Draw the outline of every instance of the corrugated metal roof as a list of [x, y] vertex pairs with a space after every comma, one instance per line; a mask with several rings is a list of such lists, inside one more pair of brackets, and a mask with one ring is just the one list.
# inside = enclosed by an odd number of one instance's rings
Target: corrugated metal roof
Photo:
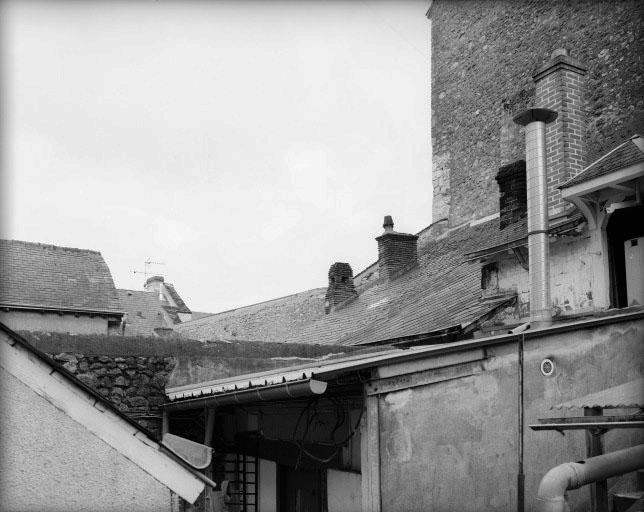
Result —
[[316, 379], [328, 378], [337, 373], [344, 373], [373, 365], [379, 362], [392, 360], [399, 356], [404, 356], [437, 350], [448, 344], [442, 344], [408, 349], [390, 349], [334, 359], [321, 360], [311, 364], [288, 368], [276, 371], [273, 370], [206, 382], [187, 385], [167, 389], [166, 394], [170, 400], [185, 399], [213, 395], [257, 387], [269, 386], [283, 383], [311, 379], [314, 375]]
[[552, 409], [596, 408], [608, 409], [611, 408], [644, 408], [644, 378], [640, 378], [635, 380], [597, 392], [553, 406]]

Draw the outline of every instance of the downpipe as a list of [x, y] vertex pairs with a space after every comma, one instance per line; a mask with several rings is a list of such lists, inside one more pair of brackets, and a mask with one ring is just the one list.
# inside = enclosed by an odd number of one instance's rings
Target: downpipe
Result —
[[570, 512], [567, 500], [567, 491], [572, 490], [597, 481], [620, 475], [644, 468], [644, 443], [637, 446], [586, 459], [584, 461], [564, 463], [551, 469], [542, 479], [539, 486], [536, 500], [537, 500], [537, 512]]

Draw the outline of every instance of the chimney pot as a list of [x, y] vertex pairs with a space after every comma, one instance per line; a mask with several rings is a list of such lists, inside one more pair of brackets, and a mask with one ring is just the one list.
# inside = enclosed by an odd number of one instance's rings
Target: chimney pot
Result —
[[393, 231], [394, 223], [392, 217], [393, 216], [387, 215], [384, 218], [383, 227], [387, 233]]

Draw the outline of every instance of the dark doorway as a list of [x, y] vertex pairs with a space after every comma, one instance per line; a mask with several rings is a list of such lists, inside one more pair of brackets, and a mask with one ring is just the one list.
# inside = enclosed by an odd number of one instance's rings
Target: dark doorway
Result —
[[324, 512], [324, 507], [323, 500], [324, 494], [323, 485], [323, 471], [319, 470], [314, 470], [308, 471], [300, 469], [296, 470], [291, 467], [285, 466], [280, 466], [279, 484], [280, 488], [280, 497], [279, 501], [281, 510], [291, 512]]
[[626, 271], [624, 243], [629, 240], [644, 236], [644, 205], [635, 207], [616, 210], [611, 216], [606, 228], [608, 247], [610, 271], [610, 292], [611, 307], [623, 308], [628, 306]]

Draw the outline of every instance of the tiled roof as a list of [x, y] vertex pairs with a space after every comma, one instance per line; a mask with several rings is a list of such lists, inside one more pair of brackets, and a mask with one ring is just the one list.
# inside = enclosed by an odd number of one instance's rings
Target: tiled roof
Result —
[[475, 226], [464, 226], [439, 239], [428, 243], [419, 250], [419, 263], [418, 267], [389, 282], [377, 281], [365, 288], [358, 297], [287, 338], [287, 342], [352, 345], [370, 343], [434, 332], [457, 326], [465, 326], [477, 320], [507, 299], [490, 302], [481, 301], [481, 271], [479, 262], [467, 262], [463, 256], [479, 244], [493, 237], [498, 229], [498, 219]]
[[100, 252], [88, 250], [12, 240], [0, 240], [0, 304], [11, 306], [40, 307], [45, 308], [85, 311], [118, 312], [122, 311], [111, 274]]
[[325, 288], [318, 288], [288, 296], [195, 319], [175, 326], [175, 330], [183, 335], [194, 339], [215, 341], [220, 340], [226, 341], [235, 340], [275, 342], [282, 342], [294, 333], [299, 332], [304, 325], [324, 316]]
[[644, 139], [640, 134], [635, 136], [621, 144], [598, 160], [594, 162], [570, 180], [560, 187], [567, 188], [610, 173], [639, 163], [644, 162], [644, 151], [643, 147]]
[[161, 328], [172, 328], [174, 324], [167, 321], [165, 317], [176, 317], [176, 321], [179, 321], [176, 313], [176, 309], [166, 305], [158, 299], [158, 294], [153, 292], [140, 291], [119, 289], [118, 293], [123, 309], [127, 314], [125, 333], [127, 335], [152, 335], [154, 329]]

